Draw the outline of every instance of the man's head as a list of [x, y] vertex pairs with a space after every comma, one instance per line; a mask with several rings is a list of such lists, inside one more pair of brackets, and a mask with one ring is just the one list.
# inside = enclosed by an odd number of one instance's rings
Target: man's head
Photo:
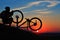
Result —
[[10, 7], [5, 7], [6, 12], [7, 11], [10, 11]]

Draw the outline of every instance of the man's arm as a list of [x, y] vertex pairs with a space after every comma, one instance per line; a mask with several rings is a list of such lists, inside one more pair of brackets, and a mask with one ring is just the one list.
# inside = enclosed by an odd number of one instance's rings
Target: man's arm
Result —
[[11, 15], [13, 15], [14, 11], [11, 11]]

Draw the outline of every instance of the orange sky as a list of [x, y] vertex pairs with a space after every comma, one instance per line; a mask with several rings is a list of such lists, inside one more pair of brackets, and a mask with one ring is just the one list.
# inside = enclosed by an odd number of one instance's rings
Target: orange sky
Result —
[[[56, 20], [59, 18], [56, 18], [57, 16], [56, 17], [50, 16], [52, 17], [48, 16], [43, 16], [39, 18], [42, 20], [42, 27], [39, 31], [38, 29], [38, 33], [37, 31], [33, 31], [29, 30], [30, 31], [37, 34], [43, 33], [54, 32], [60, 32], [60, 21]], [[25, 20], [26, 21], [24, 18], [23, 21], [20, 23], [19, 24], [23, 23], [24, 21]], [[21, 26], [27, 26], [26, 23], [23, 25]], [[16, 24], [14, 23], [11, 24], [16, 26]], [[39, 25], [39, 21], [38, 24], [36, 27]], [[53, 20], [53, 18], [54, 18], [54, 19]], [[60, 19], [59, 19], [59, 20], [60, 20]]]

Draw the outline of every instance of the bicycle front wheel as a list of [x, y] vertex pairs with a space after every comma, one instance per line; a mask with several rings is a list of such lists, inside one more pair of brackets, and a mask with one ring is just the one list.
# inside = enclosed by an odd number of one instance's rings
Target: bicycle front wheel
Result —
[[30, 25], [30, 29], [34, 31], [36, 31], [42, 28], [42, 22], [39, 18], [35, 17], [31, 19]]

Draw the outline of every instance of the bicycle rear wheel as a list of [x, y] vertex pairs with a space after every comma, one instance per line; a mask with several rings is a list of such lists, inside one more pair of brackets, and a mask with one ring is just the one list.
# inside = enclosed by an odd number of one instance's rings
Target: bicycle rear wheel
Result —
[[29, 28], [34, 31], [36, 31], [42, 28], [42, 22], [39, 18], [35, 17], [31, 19], [30, 26]]
[[[14, 10], [13, 13], [15, 13], [15, 15], [14, 16], [16, 17], [16, 14], [20, 18], [18, 19], [18, 23], [22, 22], [23, 19], [24, 18], [23, 13], [20, 10]], [[14, 23], [17, 23], [15, 17], [13, 21]], [[15, 12], [16, 12], [16, 13]], [[18, 14], [19, 13], [19, 14]], [[20, 16], [20, 17], [19, 16]], [[15, 20], [15, 21], [14, 21]]]

